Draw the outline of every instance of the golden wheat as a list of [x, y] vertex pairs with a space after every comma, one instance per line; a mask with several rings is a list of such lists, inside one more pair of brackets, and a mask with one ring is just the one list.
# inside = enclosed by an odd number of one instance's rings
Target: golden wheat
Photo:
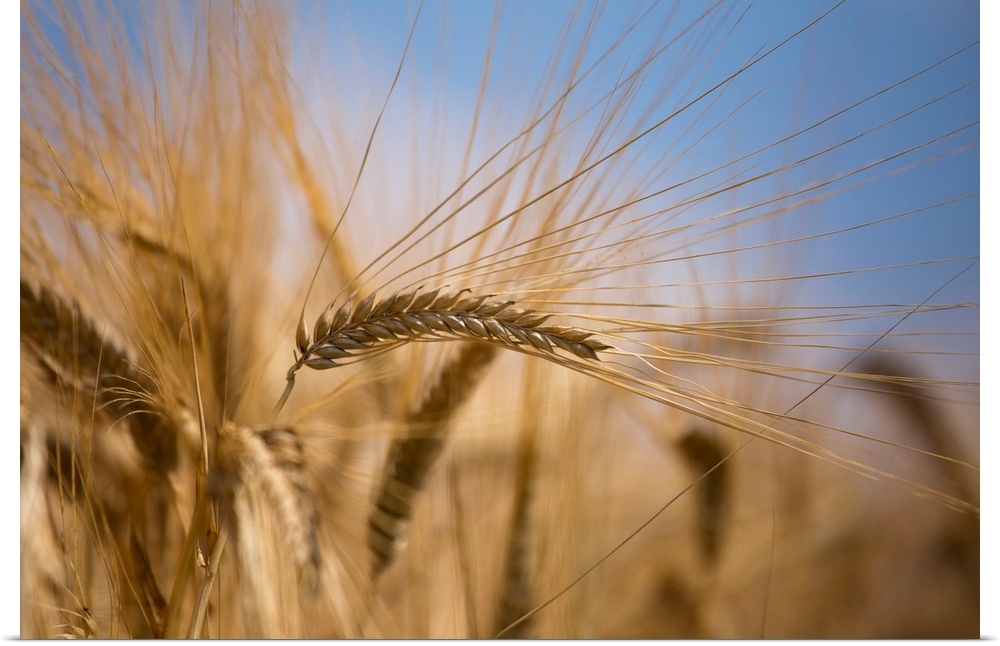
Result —
[[369, 522], [369, 544], [375, 554], [375, 570], [376, 576], [388, 566], [392, 559], [410, 518], [414, 496], [422, 487], [429, 471], [443, 449], [448, 419], [474, 389], [478, 382], [478, 377], [493, 359], [495, 349], [483, 343], [467, 344], [443, 369], [435, 382], [417, 409], [406, 417], [406, 437], [395, 439], [390, 446], [383, 471], [383, 478]]
[[[853, 19], [865, 24], [878, 7], [859, 4], [760, 6], [589, 3], [537, 7], [516, 22], [517, 5], [415, 5], [405, 18], [383, 6], [352, 17], [350, 6], [261, 3], [125, 5], [28, 2], [21, 9], [21, 629], [23, 637], [967, 637], [979, 634], [978, 329], [978, 251], [972, 243], [979, 184], [959, 172], [978, 152], [976, 43], [940, 35], [893, 67], [866, 60], [864, 74], [844, 80], [817, 55], [815, 75], [788, 82], [786, 65], [817, 53]], [[481, 63], [468, 87], [452, 78]]]
[[370, 352], [390, 349], [395, 345], [411, 341], [436, 338], [443, 335], [495, 343], [544, 356], [554, 354], [555, 346], [583, 359], [598, 359], [598, 352], [611, 347], [591, 338], [593, 333], [573, 328], [541, 326], [551, 316], [513, 307], [513, 301], [498, 302], [489, 300], [489, 296], [463, 298], [463, 292], [439, 295], [437, 289], [417, 296], [415, 292], [396, 294], [386, 298], [373, 306], [374, 294], [366, 298], [353, 313], [348, 305], [342, 306], [331, 319], [326, 312], [317, 320], [313, 341], [301, 334], [297, 337], [298, 348], [303, 355], [289, 371], [290, 378], [301, 364], [314, 369], [328, 369], [339, 365], [334, 361], [360, 356]]

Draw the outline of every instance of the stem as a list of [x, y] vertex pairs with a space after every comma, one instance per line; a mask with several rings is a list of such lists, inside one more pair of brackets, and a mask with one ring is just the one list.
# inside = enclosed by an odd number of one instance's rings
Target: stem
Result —
[[206, 566], [204, 579], [201, 584], [187, 635], [187, 639], [196, 639], [200, 636], [208, 604], [209, 597], [217, 574], [219, 563], [228, 535], [228, 527], [223, 523], [212, 553]]
[[196, 340], [194, 335], [192, 314], [189, 309], [185, 281], [181, 277], [181, 289], [184, 302], [186, 319], [191, 347], [192, 361], [200, 429], [201, 449], [199, 469], [206, 475], [208, 466], [208, 445], [207, 432], [202, 395], [200, 387], [200, 379], [196, 349]]
[[164, 636], [168, 639], [176, 639], [179, 635], [180, 612], [182, 605], [182, 595], [191, 574], [194, 560], [191, 556], [197, 549], [198, 539], [205, 526], [204, 514], [207, 510], [208, 501], [206, 496], [199, 496], [196, 501], [195, 512], [176, 566], [170, 597], [168, 602], [167, 617], [164, 629]]
[[295, 371], [299, 365], [298, 363], [290, 369], [288, 373], [286, 386], [284, 390], [272, 412], [270, 420], [273, 424], [282, 409], [295, 385]]

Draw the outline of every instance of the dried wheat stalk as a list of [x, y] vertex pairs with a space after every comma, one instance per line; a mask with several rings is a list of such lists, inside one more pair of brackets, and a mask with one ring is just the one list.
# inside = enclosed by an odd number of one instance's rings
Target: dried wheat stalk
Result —
[[136, 598], [153, 638], [158, 639], [164, 637], [164, 629], [167, 610], [167, 603], [157, 583], [146, 547], [132, 528], [129, 533], [130, 554], [133, 574], [137, 583]]

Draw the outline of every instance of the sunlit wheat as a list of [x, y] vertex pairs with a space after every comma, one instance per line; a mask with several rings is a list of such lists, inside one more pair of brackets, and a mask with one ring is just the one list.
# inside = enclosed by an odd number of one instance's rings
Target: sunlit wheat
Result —
[[[949, 22], [925, 5], [889, 18], [879, 3], [584, 3], [290, 4], [259, 2], [160, 4], [36, 2], [21, 4], [21, 635], [25, 637], [806, 637], [975, 637], [979, 619], [978, 49], [975, 7], [956, 4]], [[937, 21], [933, 37], [911, 38], [897, 18], [915, 30]]]

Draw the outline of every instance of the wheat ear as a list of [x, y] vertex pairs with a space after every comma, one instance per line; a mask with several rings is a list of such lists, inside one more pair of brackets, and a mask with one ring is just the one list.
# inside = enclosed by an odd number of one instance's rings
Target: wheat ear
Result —
[[147, 466], [159, 473], [165, 473], [173, 469], [177, 461], [176, 434], [169, 419], [155, 410], [149, 394], [152, 390], [152, 380], [137, 368], [126, 350], [99, 331], [98, 325], [82, 313], [79, 303], [62, 297], [44, 286], [34, 286], [22, 278], [20, 288], [21, 341], [34, 354], [54, 384], [74, 390], [87, 401], [96, 398], [97, 406], [107, 410], [117, 419], [127, 419], [130, 433]]
[[702, 554], [708, 565], [716, 562], [724, 533], [725, 518], [730, 496], [730, 474], [727, 459], [728, 452], [717, 437], [699, 426], [695, 426], [683, 435], [676, 444], [682, 455], [697, 475], [705, 474], [700, 487], [701, 504], [699, 510], [699, 528]]
[[374, 554], [374, 577], [378, 577], [390, 564], [404, 538], [416, 495], [423, 486], [426, 477], [443, 448], [446, 437], [448, 419], [473, 391], [482, 373], [496, 355], [495, 346], [479, 343], [465, 344], [459, 352], [445, 367], [417, 409], [407, 416], [405, 422], [407, 436], [395, 439], [391, 445], [383, 471], [384, 475], [369, 522], [368, 544]]
[[215, 472], [210, 485], [214, 498], [224, 498], [230, 495], [238, 495], [237, 487], [252, 484], [260, 487], [274, 506], [274, 513], [283, 531], [283, 536], [302, 577], [313, 590], [318, 586], [320, 555], [315, 500], [305, 472], [305, 454], [301, 440], [292, 427], [270, 427], [252, 428], [226, 423], [221, 427]]
[[326, 369], [338, 366], [337, 362], [384, 350], [410, 341], [450, 338], [481, 340], [533, 353], [551, 355], [557, 347], [583, 359], [598, 360], [597, 352], [611, 347], [592, 338], [595, 333], [574, 328], [541, 325], [552, 315], [514, 307], [514, 302], [492, 300], [490, 296], [472, 296], [470, 289], [439, 295], [439, 290], [418, 294], [419, 289], [397, 293], [376, 303], [374, 292], [353, 309], [349, 301], [334, 313], [332, 306], [328, 307], [315, 323], [312, 341], [304, 325], [298, 328], [296, 342], [301, 355], [290, 371], [290, 375], [303, 365], [315, 369]]
[[552, 315], [515, 307], [513, 301], [492, 300], [490, 295], [473, 297], [468, 289], [439, 295], [440, 289], [422, 293], [418, 289], [396, 293], [376, 303], [374, 291], [354, 309], [350, 300], [334, 312], [332, 303], [326, 307], [315, 323], [312, 337], [301, 317], [295, 337], [299, 355], [286, 374], [287, 384], [272, 413], [272, 419], [276, 418], [294, 387], [296, 372], [304, 366], [317, 370], [333, 369], [345, 361], [383, 352], [408, 342], [452, 339], [469, 339], [483, 341], [550, 359], [558, 357], [554, 349], [559, 348], [581, 359], [600, 360], [597, 353], [612, 347], [593, 338], [594, 332], [563, 326], [542, 326]]
[[126, 352], [99, 332], [96, 324], [82, 314], [79, 305], [73, 301], [66, 300], [44, 286], [34, 287], [22, 278], [20, 285], [20, 305], [21, 339], [36, 356], [51, 378], [62, 385], [73, 389], [82, 395], [92, 397], [96, 391], [99, 402], [124, 415], [136, 411], [135, 402], [125, 399], [109, 398], [109, 383], [116, 378], [135, 383], [138, 377]]
[[[955, 445], [955, 437], [949, 422], [924, 396], [916, 382], [904, 375], [903, 367], [889, 359], [868, 359], [863, 366], [864, 373], [886, 377], [884, 389], [896, 395], [889, 399], [910, 419], [912, 432], [921, 435], [928, 444], [932, 453], [937, 455], [958, 456], [962, 454], [961, 448]], [[975, 595], [975, 584], [978, 580], [973, 574], [979, 570], [980, 538], [980, 523], [977, 516], [963, 514], [954, 519], [953, 524], [945, 528], [943, 541], [949, 543], [949, 555], [969, 571], [970, 592]], [[957, 462], [945, 461], [940, 463], [946, 477], [958, 490], [960, 499], [979, 503], [979, 491], [971, 485], [965, 472]]]

